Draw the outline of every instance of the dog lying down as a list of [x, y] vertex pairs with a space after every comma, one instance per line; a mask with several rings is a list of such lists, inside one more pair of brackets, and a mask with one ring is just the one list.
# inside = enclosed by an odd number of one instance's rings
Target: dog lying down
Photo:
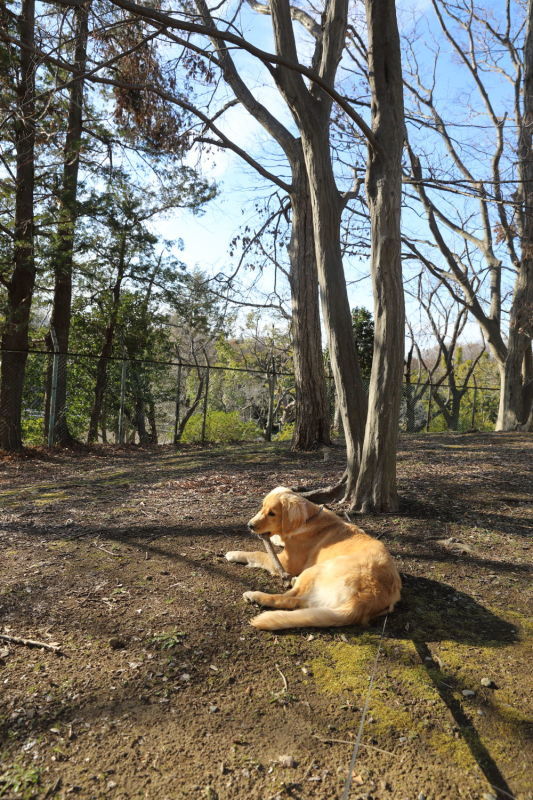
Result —
[[[286, 572], [296, 577], [291, 589], [282, 594], [269, 594], [258, 591], [246, 591], [243, 596], [247, 601], [278, 610], [266, 611], [253, 618], [250, 623], [258, 629], [273, 630], [301, 627], [324, 627], [357, 624], [365, 625], [373, 618], [393, 610], [400, 597], [401, 581], [396, 567], [384, 544], [369, 536], [356, 526], [343, 521], [334, 513], [312, 503], [285, 487], [278, 487], [265, 496], [261, 510], [247, 524], [255, 534], [273, 537], [285, 547], [278, 557]], [[266, 552], [229, 551], [225, 556], [228, 561], [265, 569], [275, 575], [271, 558]]]

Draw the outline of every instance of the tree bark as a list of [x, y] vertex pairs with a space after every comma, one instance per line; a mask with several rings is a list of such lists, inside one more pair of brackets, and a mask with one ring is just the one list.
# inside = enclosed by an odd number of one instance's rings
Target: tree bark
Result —
[[[63, 183], [61, 191], [56, 243], [53, 255], [53, 263], [55, 279], [51, 326], [55, 331], [60, 352], [57, 385], [55, 425], [53, 435], [54, 442], [64, 446], [71, 446], [75, 441], [69, 430], [66, 417], [66, 403], [68, 368], [67, 359], [71, 314], [73, 256], [75, 226], [77, 215], [76, 209], [80, 152], [82, 132], [84, 80], [87, 52], [88, 26], [90, 0], [75, 8], [76, 22], [76, 43], [74, 61], [75, 72], [72, 74], [75, 79], [70, 88], [67, 128], [64, 150]], [[47, 336], [48, 350], [52, 349], [51, 337]]]
[[522, 200], [522, 213], [518, 216], [521, 241], [521, 257], [515, 284], [510, 315], [507, 354], [504, 364], [500, 366], [501, 382], [500, 402], [496, 430], [507, 431], [527, 426], [532, 412], [532, 386], [529, 371], [525, 366], [531, 359], [533, 328], [533, 115], [533, 1], [529, 0], [528, 9], [528, 18], [526, 40], [524, 50], [524, 107], [519, 134], [518, 153]]
[[346, 495], [352, 507], [364, 511], [389, 512], [397, 510], [396, 463], [404, 354], [405, 318], [401, 255], [401, 231], [400, 226], [402, 178], [401, 161], [404, 139], [403, 87], [399, 37], [394, 0], [365, 0], [369, 43], [368, 52], [370, 85], [372, 96], [372, 128], [378, 146], [370, 148], [366, 179], [366, 190], [371, 222], [371, 270], [374, 299], [375, 338], [364, 444], [359, 475], [349, 474]]
[[357, 474], [359, 470], [367, 408], [367, 400], [362, 381], [359, 362], [353, 335], [351, 312], [348, 297], [340, 244], [340, 228], [342, 212], [344, 206], [335, 182], [331, 160], [329, 141], [329, 123], [320, 127], [313, 123], [312, 114], [307, 119], [302, 137], [308, 175], [312, 208], [315, 247], [322, 312], [326, 331], [332, 371], [344, 430], [347, 452], [347, 469], [350, 474]]
[[293, 358], [296, 390], [295, 423], [292, 444], [292, 450], [312, 450], [330, 443], [330, 428], [325, 375], [321, 341], [317, 271], [314, 246], [312, 213], [302, 152], [300, 158], [292, 161], [292, 182], [295, 189], [290, 195], [292, 214], [289, 253], [291, 269], [289, 279], [291, 289]]
[[35, 5], [34, 0], [24, 0], [18, 22], [20, 38], [22, 45], [20, 52], [20, 79], [17, 89], [17, 118], [15, 126], [16, 170], [14, 269], [7, 287], [6, 315], [1, 339], [2, 363], [0, 382], [0, 448], [10, 452], [22, 449], [22, 433], [21, 426], [23, 389], [29, 342], [29, 319], [35, 280], [34, 239], [34, 186], [35, 174], [34, 159], [35, 137], [35, 57], [33, 53], [34, 39]]

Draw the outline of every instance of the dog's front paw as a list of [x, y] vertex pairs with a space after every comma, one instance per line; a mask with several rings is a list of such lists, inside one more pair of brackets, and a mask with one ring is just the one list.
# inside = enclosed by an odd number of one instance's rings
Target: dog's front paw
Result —
[[246, 602], [251, 603], [259, 604], [258, 596], [262, 595], [260, 594], [262, 593], [253, 591], [248, 591], [243, 593], [243, 598]]
[[230, 551], [225, 554], [225, 559], [231, 562], [246, 564], [247, 560], [246, 554], [241, 551]]

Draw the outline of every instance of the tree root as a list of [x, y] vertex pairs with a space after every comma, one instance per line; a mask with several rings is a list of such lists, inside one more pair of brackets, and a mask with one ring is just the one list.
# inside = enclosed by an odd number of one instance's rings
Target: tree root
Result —
[[306, 490], [300, 490], [299, 492], [305, 499], [318, 504], [332, 502], [342, 499], [345, 492], [348, 474], [345, 472], [338, 483], [328, 487]]

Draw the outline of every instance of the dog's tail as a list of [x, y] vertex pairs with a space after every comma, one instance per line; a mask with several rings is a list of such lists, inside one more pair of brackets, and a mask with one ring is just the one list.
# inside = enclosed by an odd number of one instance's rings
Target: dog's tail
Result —
[[316, 607], [310, 607], [294, 610], [279, 610], [263, 612], [250, 620], [250, 624], [261, 630], [276, 630], [292, 628], [313, 627], [328, 627], [348, 625], [359, 621], [357, 612], [352, 608], [348, 610]]

